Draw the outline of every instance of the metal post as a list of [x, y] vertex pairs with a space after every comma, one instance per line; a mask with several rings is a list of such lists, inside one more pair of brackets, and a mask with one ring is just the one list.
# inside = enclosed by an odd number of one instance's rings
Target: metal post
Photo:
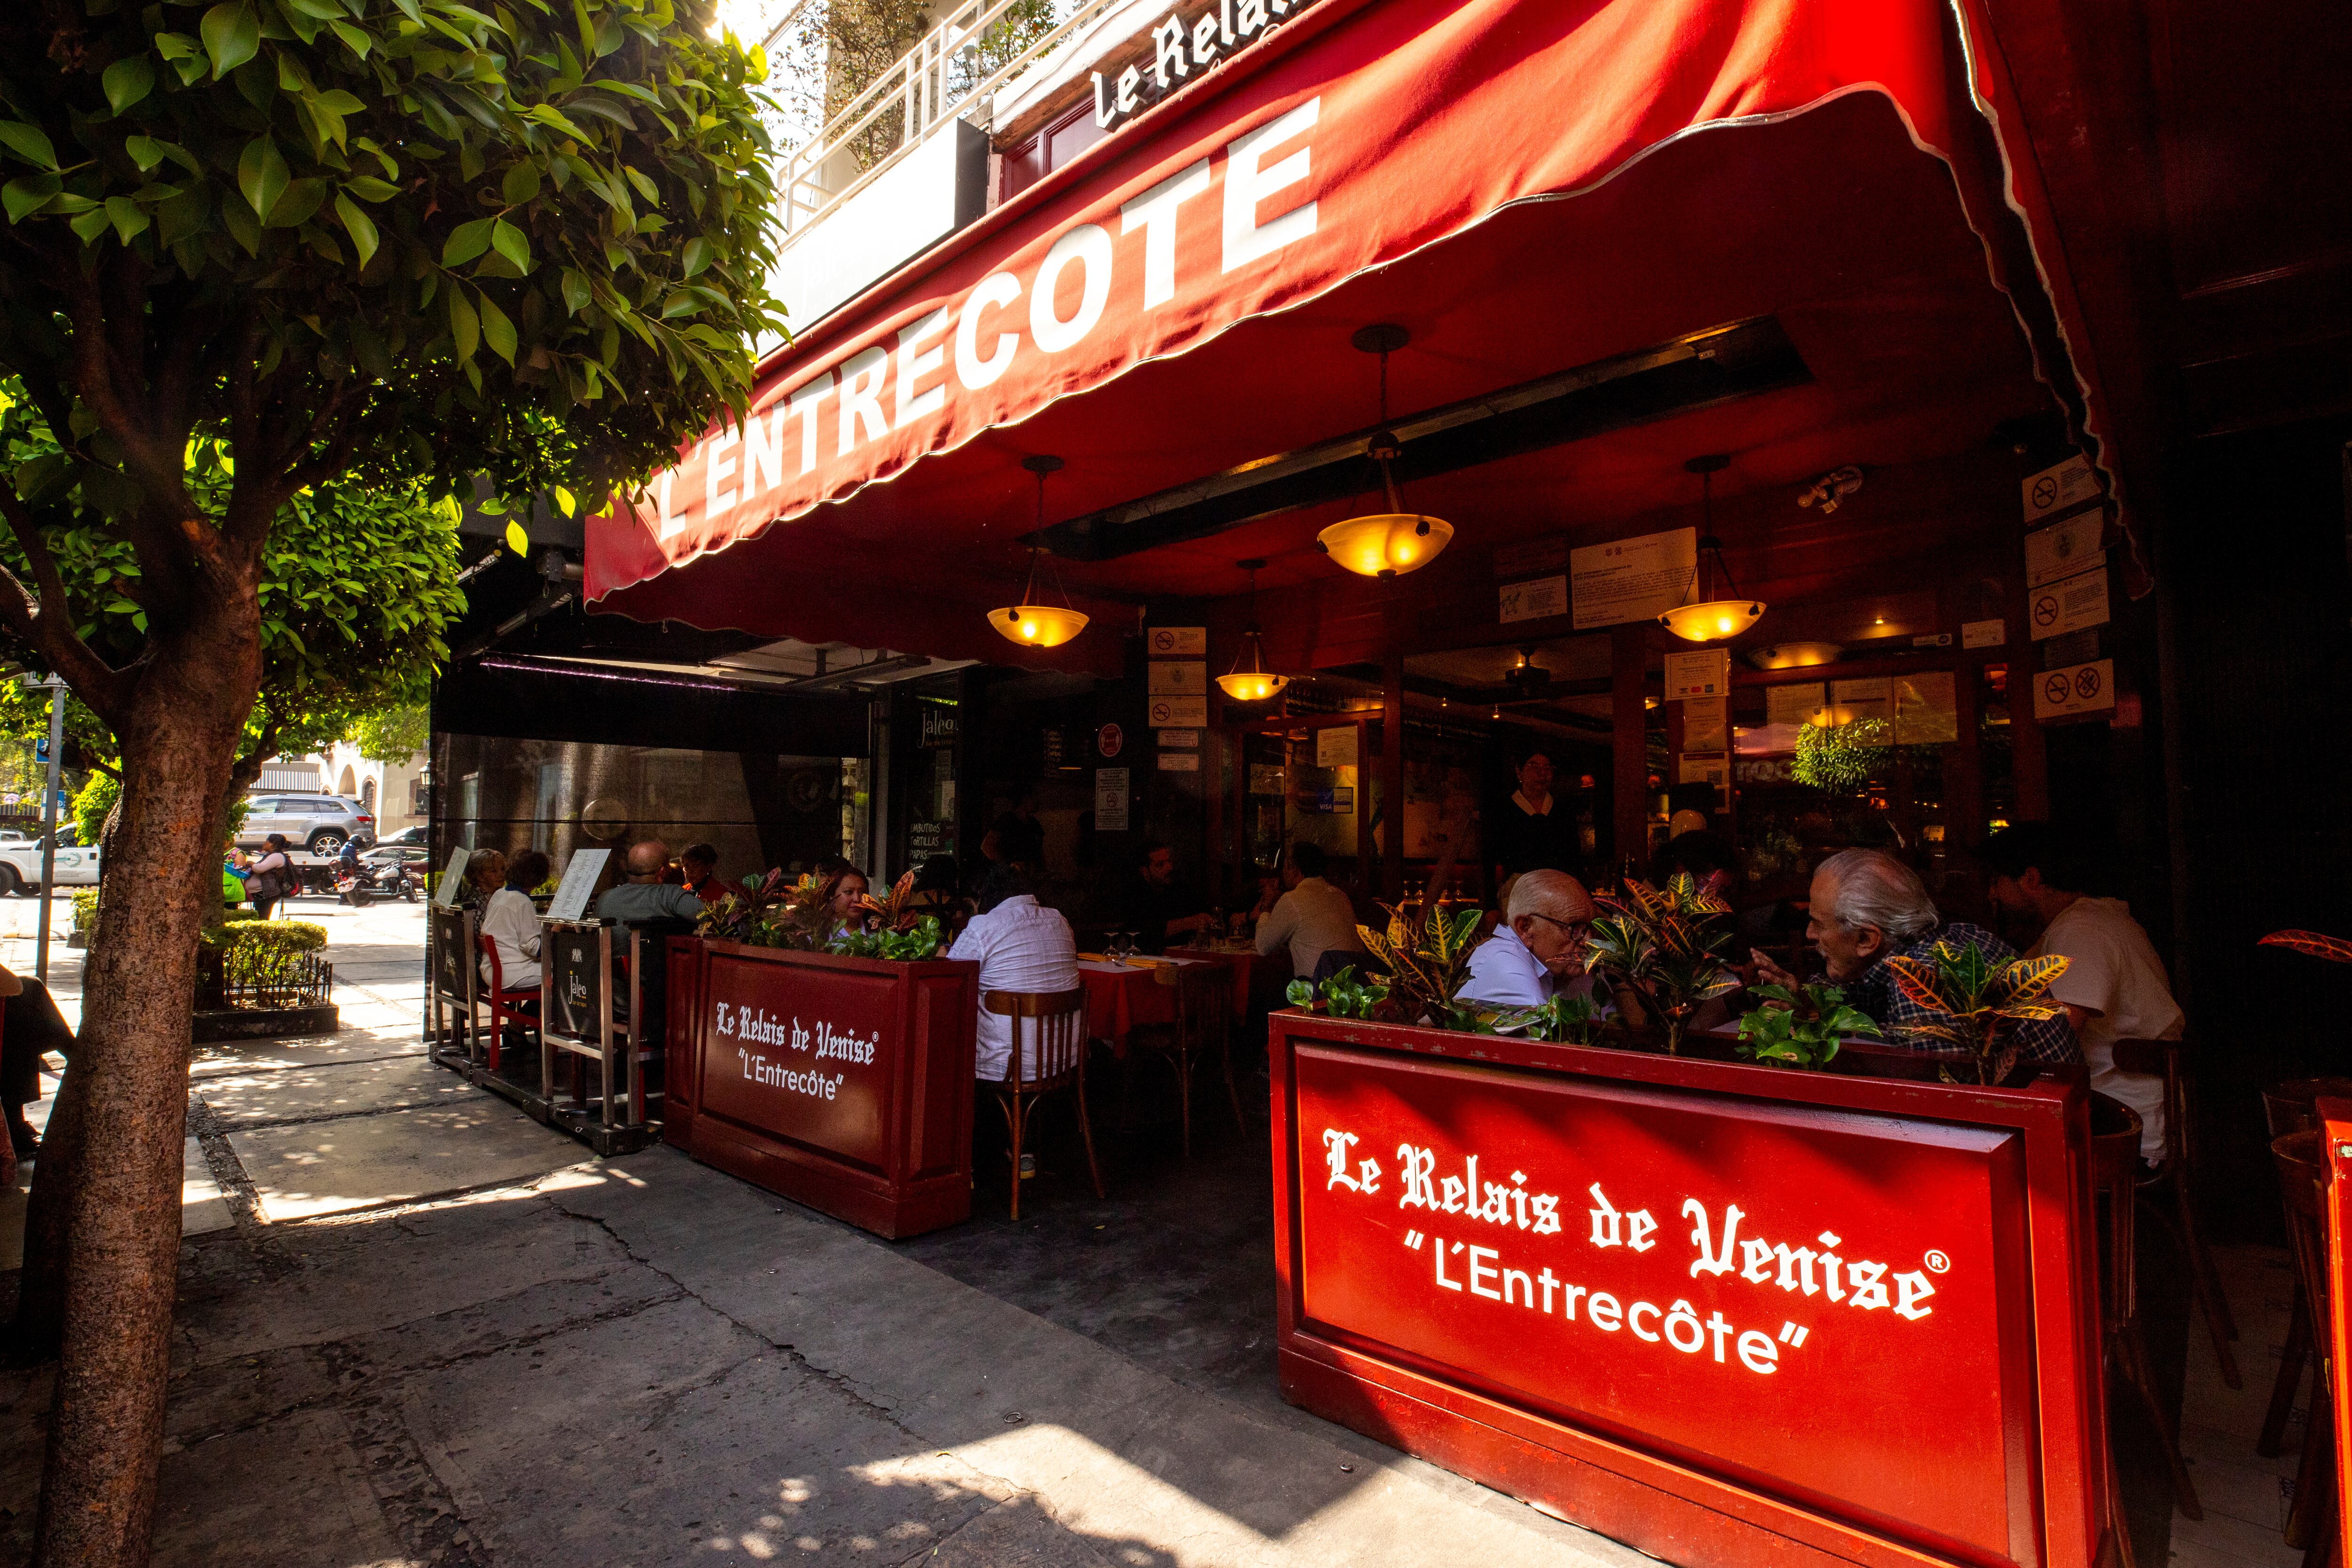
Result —
[[57, 822], [64, 722], [66, 687], [63, 682], [54, 679], [47, 684], [51, 695], [47, 765], [44, 797], [42, 870], [37, 939], [36, 978], [46, 985], [54, 883]]

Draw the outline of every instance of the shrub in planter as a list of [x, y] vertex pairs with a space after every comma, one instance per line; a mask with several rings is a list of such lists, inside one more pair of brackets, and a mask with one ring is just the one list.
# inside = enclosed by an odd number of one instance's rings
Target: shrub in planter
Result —
[[83, 932], [94, 932], [97, 917], [99, 889], [91, 887], [74, 890], [71, 895], [73, 913], [73, 930]]
[[205, 955], [217, 955], [221, 979], [227, 988], [266, 992], [287, 985], [298, 967], [298, 959], [326, 946], [328, 934], [323, 926], [309, 921], [246, 919], [206, 927], [200, 941]]
[[1319, 991], [1315, 981], [1297, 977], [1288, 983], [1285, 996], [1292, 1006], [1342, 1018], [1367, 1019], [1376, 1017], [1390, 995], [1389, 987], [1374, 979], [1357, 980], [1352, 965], [1339, 969], [1321, 982]]
[[1834, 986], [1807, 985], [1795, 991], [1781, 986], [1759, 986], [1756, 995], [1780, 1005], [1760, 1007], [1742, 1016], [1739, 1022], [1740, 1052], [1760, 1062], [1775, 1062], [1800, 1069], [1823, 1069], [1838, 1053], [1843, 1036], [1876, 1033], [1875, 1021], [1857, 1009], [1844, 1005], [1844, 990]]

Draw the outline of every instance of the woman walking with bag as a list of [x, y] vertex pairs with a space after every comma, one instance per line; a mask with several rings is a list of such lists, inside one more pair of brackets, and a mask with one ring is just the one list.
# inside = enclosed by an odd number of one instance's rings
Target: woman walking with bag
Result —
[[292, 892], [297, 883], [288, 852], [288, 841], [282, 833], [268, 834], [266, 851], [255, 859], [246, 881], [246, 892], [249, 902], [263, 919], [268, 919], [273, 905]]

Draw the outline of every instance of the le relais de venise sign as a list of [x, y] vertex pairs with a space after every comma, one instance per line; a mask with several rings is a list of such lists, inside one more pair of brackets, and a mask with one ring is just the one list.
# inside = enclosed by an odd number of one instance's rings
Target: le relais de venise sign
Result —
[[1151, 28], [1152, 58], [1150, 64], [1131, 63], [1113, 78], [1092, 72], [1096, 120], [1104, 130], [1112, 131], [1173, 91], [1192, 75], [1208, 68], [1222, 57], [1241, 51], [1263, 38], [1284, 21], [1308, 7], [1314, 0], [1221, 0], [1213, 7], [1173, 11]]

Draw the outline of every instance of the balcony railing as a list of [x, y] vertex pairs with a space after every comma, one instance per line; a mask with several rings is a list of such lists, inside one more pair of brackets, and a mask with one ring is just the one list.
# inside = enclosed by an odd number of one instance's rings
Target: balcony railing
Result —
[[[1083, 0], [1053, 27], [1008, 54], [1009, 37], [1036, 10], [1035, 0], [963, 0], [902, 57], [829, 117], [813, 135], [780, 151], [778, 216], [788, 244], [833, 208], [851, 197], [960, 118], [986, 122], [998, 90], [1104, 14], [1131, 0]], [[821, 0], [802, 0], [766, 36], [772, 55], [804, 11]]]

